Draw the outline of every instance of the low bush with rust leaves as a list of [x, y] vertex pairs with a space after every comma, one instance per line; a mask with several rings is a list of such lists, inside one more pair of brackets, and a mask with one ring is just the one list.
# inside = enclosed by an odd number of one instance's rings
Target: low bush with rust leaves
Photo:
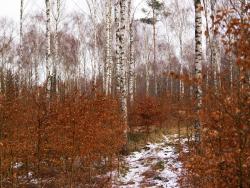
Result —
[[[202, 131], [201, 133], [202, 139], [200, 143], [192, 143], [189, 147], [189, 152], [183, 153], [180, 158], [183, 160], [185, 170], [181, 179], [181, 183], [183, 187], [236, 187], [246, 188], [250, 186], [250, 108], [249, 70], [250, 60], [249, 52], [250, 48], [249, 38], [250, 34], [249, 16], [250, 3], [241, 3], [241, 15], [236, 9], [219, 11], [215, 21], [217, 28], [217, 32], [221, 31], [226, 32], [222, 34], [222, 40], [228, 55], [230, 53], [234, 55], [236, 60], [235, 62], [236, 70], [233, 82], [232, 89], [228, 86], [226, 81], [222, 79], [221, 87], [219, 91], [215, 91], [214, 88], [209, 88], [204, 97], [203, 102], [203, 109], [200, 115], [202, 120]], [[224, 72], [220, 78], [227, 77]], [[230, 37], [238, 40], [230, 40]], [[221, 26], [225, 30], [220, 30]]]
[[82, 95], [76, 92], [66, 95], [62, 101], [57, 98], [49, 100], [43, 87], [33, 92], [26, 92], [12, 99], [8, 99], [2, 96], [0, 102], [1, 114], [1, 138], [0, 142], [1, 152], [1, 181], [4, 187], [18, 186], [18, 187], [31, 185], [32, 183], [36, 182], [42, 186], [62, 187], [67, 186], [75, 187], [76, 186], [90, 185], [94, 182], [97, 182], [98, 175], [103, 174], [111, 170], [113, 161], [118, 154], [125, 143], [123, 135], [124, 131], [124, 125], [119, 111], [119, 107], [116, 100], [98, 94], [94, 97]]

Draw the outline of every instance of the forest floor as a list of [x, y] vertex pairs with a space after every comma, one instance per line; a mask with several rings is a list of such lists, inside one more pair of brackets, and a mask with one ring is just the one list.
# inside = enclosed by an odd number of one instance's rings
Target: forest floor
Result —
[[[144, 188], [148, 187], [165, 188], [175, 188], [179, 187], [178, 180], [180, 175], [182, 171], [182, 163], [178, 159], [179, 152], [178, 151], [178, 140], [177, 135], [173, 134], [174, 135], [164, 135], [160, 142], [154, 143], [147, 143], [141, 150], [133, 152], [126, 156], [124, 156], [122, 160], [124, 164], [122, 166], [119, 173], [115, 172], [114, 171], [112, 187], [115, 188]], [[181, 144], [185, 144], [186, 138], [181, 138]]]

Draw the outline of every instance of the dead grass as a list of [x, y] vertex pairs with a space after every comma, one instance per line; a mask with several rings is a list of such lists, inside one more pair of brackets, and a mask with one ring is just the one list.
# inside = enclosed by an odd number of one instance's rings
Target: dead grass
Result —
[[[165, 122], [164, 124], [159, 127], [151, 127], [149, 133], [146, 132], [139, 128], [134, 128], [132, 129], [128, 136], [129, 140], [128, 148], [128, 152], [138, 151], [142, 149], [144, 149], [145, 145], [150, 142], [153, 143], [158, 143], [162, 141], [164, 135], [171, 135], [178, 134], [178, 121], [174, 119], [170, 120], [168, 121], [170, 122]], [[183, 122], [179, 122], [180, 128], [180, 137], [187, 137], [187, 128], [187, 124]], [[191, 125], [188, 125], [190, 127], [189, 130], [189, 135], [191, 130]]]
[[155, 170], [151, 169], [150, 169], [146, 171], [142, 174], [145, 178], [143, 179], [149, 179], [154, 177], [158, 174]]
[[152, 169], [155, 171], [163, 171], [165, 167], [164, 165], [164, 161], [158, 161], [157, 163], [152, 166]]

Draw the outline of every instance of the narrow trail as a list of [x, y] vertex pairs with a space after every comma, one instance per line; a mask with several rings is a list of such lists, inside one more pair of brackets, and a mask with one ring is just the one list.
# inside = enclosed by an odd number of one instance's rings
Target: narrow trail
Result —
[[[134, 152], [127, 156], [123, 158], [125, 165], [125, 172], [121, 172], [118, 178], [117, 175], [114, 175], [113, 184], [112, 188], [144, 188], [148, 187], [165, 188], [179, 188], [178, 179], [182, 169], [182, 163], [178, 159], [178, 154], [175, 147], [176, 140], [176, 135], [172, 135], [170, 136], [165, 136], [161, 143], [148, 143], [142, 150]], [[183, 138], [182, 142], [186, 140]]]

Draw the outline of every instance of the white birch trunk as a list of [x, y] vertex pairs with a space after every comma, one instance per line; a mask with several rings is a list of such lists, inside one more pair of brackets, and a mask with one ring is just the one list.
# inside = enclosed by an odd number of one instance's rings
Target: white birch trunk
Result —
[[24, 0], [21, 0], [20, 5], [20, 29], [19, 27], [20, 31], [19, 30], [20, 34], [19, 32], [20, 36], [20, 62], [18, 66], [19, 70], [21, 74], [19, 75], [24, 75], [24, 73], [22, 73], [22, 69], [21, 69], [23, 57], [23, 10]]
[[148, 46], [148, 39], [145, 26], [144, 27], [144, 46], [143, 61], [145, 61], [145, 73], [146, 89], [146, 96], [149, 96], [149, 85], [150, 73], [149, 75], [150, 71], [149, 58], [148, 49], [147, 50]]
[[195, 71], [196, 85], [195, 92], [196, 108], [197, 116], [194, 128], [195, 133], [195, 142], [200, 142], [201, 136], [200, 134], [201, 126], [200, 112], [202, 105], [202, 13], [201, 15], [202, 8], [201, 1], [199, 0], [195, 0]]
[[180, 98], [182, 99], [184, 96], [184, 91], [185, 93], [183, 78], [182, 79], [183, 73], [183, 66], [181, 63], [180, 74], [181, 78], [180, 79]]
[[125, 14], [126, 8], [126, 0], [122, 0], [119, 2], [120, 8], [120, 25], [118, 41], [119, 43], [119, 58], [117, 64], [117, 71], [118, 69], [117, 75], [117, 79], [118, 77], [120, 84], [119, 85], [120, 90], [119, 94], [120, 98], [121, 109], [123, 117], [126, 127], [125, 132], [125, 136], [127, 136], [127, 96], [126, 87], [125, 68], [125, 36], [126, 26], [126, 22], [125, 18], [126, 18]]
[[145, 75], [146, 73], [146, 79], [145, 77], [146, 81], [146, 96], [149, 96], [149, 73], [150, 69], [149, 71], [149, 65], [147, 61], [146, 63], [146, 70]]
[[131, 57], [130, 55], [129, 71], [129, 90], [130, 102], [133, 102], [134, 100], [134, 90], [135, 74], [135, 62], [134, 45], [134, 35], [132, 30], [131, 28], [130, 43], [130, 53]]
[[212, 50], [211, 49], [212, 53], [212, 63], [213, 79], [214, 87], [217, 94], [219, 87], [219, 72], [220, 68], [219, 70], [220, 62], [219, 53], [219, 49], [217, 41], [218, 40], [216, 36], [213, 36], [212, 43], [212, 48], [211, 46]]
[[116, 48], [116, 64], [115, 68], [116, 74], [116, 90], [119, 95], [120, 91], [120, 71], [119, 73], [120, 69], [119, 65], [120, 57], [119, 59], [120, 53], [119, 39], [120, 35], [120, 27], [119, 10], [119, 0], [116, 0], [114, 10], [115, 24], [116, 30], [115, 34]]
[[156, 20], [155, 9], [153, 8], [152, 12], [153, 10], [153, 61], [154, 71], [153, 69], [154, 77], [154, 91], [156, 97], [158, 93], [157, 82], [156, 67], [157, 67], [156, 62]]
[[[212, 34], [212, 39], [210, 39], [211, 43], [211, 53], [212, 59], [211, 57], [212, 62], [213, 80], [214, 86], [216, 93], [217, 93], [220, 86], [220, 79], [219, 75], [220, 71], [220, 50], [219, 45], [218, 38], [214, 32], [214, 23], [212, 29], [213, 29]], [[215, 7], [217, 0], [211, 0], [211, 14], [214, 18], [216, 14], [216, 12]]]
[[50, 46], [51, 40], [51, 13], [50, 13], [51, 11], [50, 0], [45, 0], [46, 6], [46, 40], [47, 44], [46, 49], [46, 69], [47, 79], [50, 75], [50, 71], [49, 67], [50, 69], [51, 57], [51, 44]]
[[137, 85], [137, 75], [135, 69], [136, 65], [134, 61], [134, 70], [133, 74], [134, 72], [133, 81], [133, 101], [135, 96], [136, 95]]
[[229, 54], [230, 52], [229, 57], [230, 71], [230, 87], [231, 93], [233, 90], [233, 75], [234, 77], [233, 70], [233, 65], [232, 54], [230, 51]]
[[52, 63], [51, 56], [51, 7], [50, 0], [45, 0], [46, 8], [46, 43], [47, 41], [46, 52], [46, 83], [47, 91], [51, 92], [51, 72], [52, 74], [51, 67], [51, 61]]
[[56, 9], [55, 24], [55, 28], [54, 41], [55, 45], [54, 58], [55, 58], [53, 64], [53, 76], [52, 74], [53, 82], [53, 86], [54, 88], [53, 87], [54, 92], [56, 92], [58, 91], [57, 84], [57, 73], [59, 65], [59, 43], [58, 32], [59, 22], [61, 11], [60, 13], [61, 4], [61, 0], [56, 0]]
[[181, 77], [180, 82], [180, 98], [183, 98], [185, 90], [184, 92], [184, 84], [182, 76], [183, 76], [183, 48], [182, 43], [183, 45], [182, 40], [182, 33], [179, 34], [180, 49], [180, 58], [181, 60], [180, 65], [181, 63], [180, 74]]
[[129, 41], [129, 54], [128, 65], [129, 71], [128, 69], [129, 75], [128, 87], [129, 101], [132, 102], [133, 102], [134, 98], [134, 81], [135, 77], [134, 75], [135, 69], [134, 71], [135, 66], [134, 49], [134, 41], [133, 24], [133, 18], [131, 16], [131, 0], [128, 0], [128, 20], [127, 18], [128, 23]]
[[94, 7], [94, 40], [93, 55], [93, 66], [94, 72], [93, 70], [94, 74], [94, 85], [98, 84], [97, 83], [97, 18], [96, 7]]
[[23, 8], [24, 0], [21, 0], [20, 5], [20, 60], [22, 63], [23, 51]]
[[105, 91], [106, 95], [107, 95], [111, 94], [111, 90], [112, 66], [112, 38], [111, 33], [112, 15], [112, 5], [111, 0], [107, 0], [106, 5], [106, 69], [104, 81], [105, 83]]
[[57, 0], [56, 3], [56, 10], [55, 25], [55, 34], [54, 38], [55, 46], [55, 58], [56, 62], [54, 66], [56, 66], [56, 64], [57, 64], [59, 60], [59, 55], [58, 57], [59, 51], [58, 52], [59, 48], [58, 33], [59, 22], [60, 16], [61, 12], [60, 14], [61, 1], [59, 0]]

